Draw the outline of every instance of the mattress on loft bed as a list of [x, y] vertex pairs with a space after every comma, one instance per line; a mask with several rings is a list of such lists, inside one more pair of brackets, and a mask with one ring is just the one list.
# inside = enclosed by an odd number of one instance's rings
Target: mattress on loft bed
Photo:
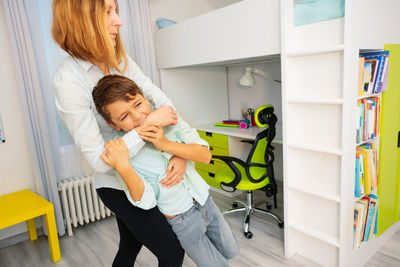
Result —
[[298, 26], [332, 19], [344, 16], [345, 0], [295, 0], [294, 5], [294, 26]]

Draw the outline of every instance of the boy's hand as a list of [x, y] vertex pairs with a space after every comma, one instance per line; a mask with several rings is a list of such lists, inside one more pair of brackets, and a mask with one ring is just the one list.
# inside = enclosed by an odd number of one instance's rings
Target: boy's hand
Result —
[[173, 125], [178, 123], [178, 117], [176, 111], [170, 106], [164, 105], [149, 114], [146, 119], [145, 123], [149, 123], [156, 122], [160, 123], [162, 127], [164, 127], [168, 125]]
[[183, 179], [184, 175], [186, 171], [186, 160], [177, 156], [173, 156], [170, 160], [166, 171], [167, 177], [160, 181], [160, 182], [162, 186], [166, 186], [169, 188], [175, 185], [180, 183]]
[[124, 141], [120, 138], [119, 139], [113, 140], [109, 140], [105, 145], [105, 150], [101, 155], [101, 157], [106, 164], [118, 170], [118, 169], [130, 166], [129, 159], [129, 153], [126, 145]]
[[143, 127], [139, 133], [139, 135], [143, 140], [148, 141], [154, 144], [154, 145], [157, 149], [162, 151], [165, 146], [167, 145], [168, 141], [164, 136], [162, 126], [157, 122], [153, 122]]

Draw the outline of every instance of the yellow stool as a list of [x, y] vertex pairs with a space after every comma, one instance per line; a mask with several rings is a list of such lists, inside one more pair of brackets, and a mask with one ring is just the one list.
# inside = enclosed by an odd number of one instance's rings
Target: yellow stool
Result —
[[61, 259], [59, 243], [55, 220], [53, 204], [38, 195], [27, 189], [1, 196], [0, 197], [0, 229], [1, 229], [26, 221], [30, 239], [32, 241], [37, 239], [37, 233], [34, 218], [45, 214], [45, 220], [48, 234], [48, 238], [51, 256], [53, 262], [57, 262]]

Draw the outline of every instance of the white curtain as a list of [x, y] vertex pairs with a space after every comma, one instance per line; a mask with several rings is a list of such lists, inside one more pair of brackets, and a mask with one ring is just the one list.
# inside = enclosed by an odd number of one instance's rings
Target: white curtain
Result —
[[[39, 193], [54, 204], [58, 231], [59, 235], [63, 235], [65, 231], [63, 223], [61, 208], [57, 187], [57, 181], [88, 174], [92, 171], [80, 153], [59, 117], [55, 108], [53, 91], [52, 87], [54, 74], [66, 55], [52, 39], [50, 31], [52, 16], [52, 1], [34, 0], [1, 0], [4, 6], [10, 38], [14, 51], [15, 64], [18, 77], [21, 100], [31, 148], [35, 183]], [[123, 24], [121, 31], [122, 39], [128, 55], [134, 59], [146, 75], [150, 77], [158, 85], [158, 73], [156, 69], [154, 47], [148, 4], [148, 0], [118, 0], [120, 14]]]
[[124, 25], [120, 30], [123, 43], [128, 55], [132, 57], [145, 74], [152, 79], [153, 83], [159, 85], [158, 71], [157, 71], [154, 47], [154, 40], [151, 28], [151, 21], [149, 9], [148, 0], [120, 0], [118, 1], [120, 16]]
[[[47, 70], [46, 63], [39, 59], [44, 59], [43, 52], [44, 48], [39, 25], [37, 18], [39, 13], [35, 1], [23, 0], [25, 1], [2, 0], [8, 28], [10, 39], [15, 61], [16, 72], [18, 81], [25, 122], [28, 135], [35, 182], [38, 193], [53, 203], [55, 211], [58, 232], [61, 236], [65, 233], [57, 187], [57, 175], [56, 170], [58, 166], [58, 158], [54, 148], [58, 147], [55, 126], [55, 116], [53, 100], [48, 96], [52, 96], [51, 84], [51, 80], [48, 74], [42, 73], [42, 70]], [[35, 14], [36, 19], [31, 19]]]

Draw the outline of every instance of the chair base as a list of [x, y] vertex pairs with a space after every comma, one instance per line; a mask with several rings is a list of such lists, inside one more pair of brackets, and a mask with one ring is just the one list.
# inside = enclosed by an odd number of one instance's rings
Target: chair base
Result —
[[[277, 222], [280, 228], [284, 227], [283, 226], [283, 222], [278, 216], [271, 212], [270, 211], [259, 208], [255, 206], [266, 202], [260, 202], [253, 206], [253, 192], [251, 191], [247, 191], [247, 203], [243, 202], [244, 201], [237, 200], [232, 204], [233, 208], [223, 212], [224, 215], [240, 211], [245, 211], [244, 228], [244, 234], [246, 238], [250, 239], [253, 235], [251, 231], [250, 230], [250, 216], [251, 212], [258, 212], [269, 215], [274, 218]], [[241, 207], [238, 207], [238, 204], [241, 204]], [[271, 206], [267, 204], [267, 208]]]

